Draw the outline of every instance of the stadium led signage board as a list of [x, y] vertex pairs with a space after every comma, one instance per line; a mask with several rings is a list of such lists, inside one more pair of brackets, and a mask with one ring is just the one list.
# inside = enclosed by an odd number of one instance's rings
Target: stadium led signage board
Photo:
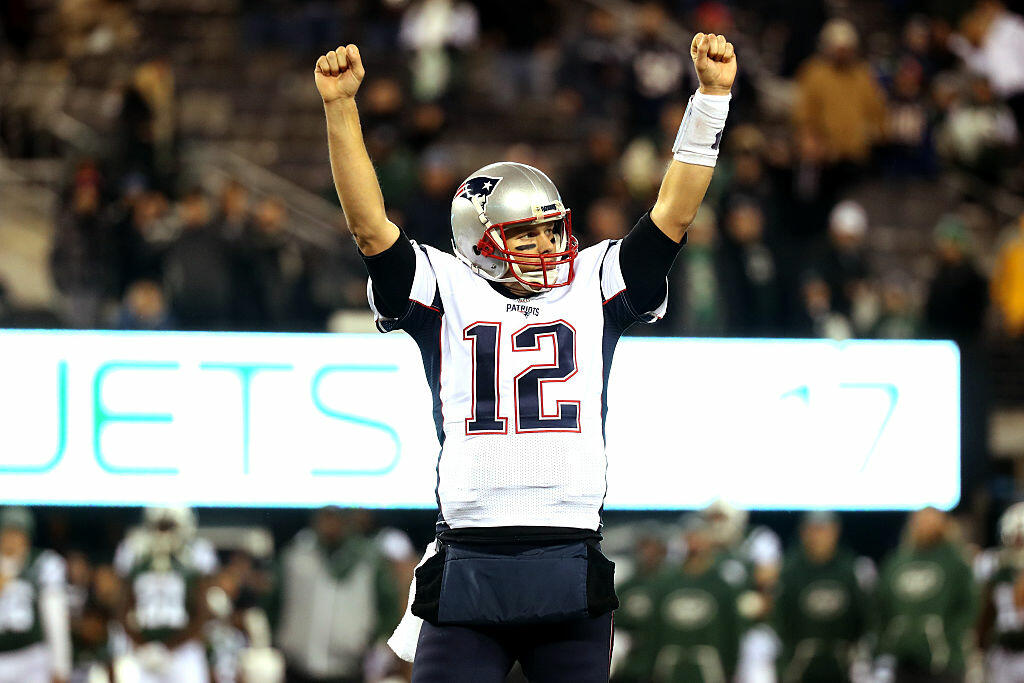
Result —
[[[330, 503], [346, 506], [433, 508], [437, 443], [419, 352], [406, 335], [328, 335], [0, 331], [0, 503], [110, 505], [188, 504], [206, 506], [310, 507]], [[859, 342], [626, 338], [618, 346], [610, 382], [607, 430], [609, 486], [606, 507], [616, 509], [676, 509], [700, 507], [720, 496], [742, 507], [765, 509], [910, 509], [929, 504], [948, 509], [959, 500], [959, 358], [956, 346], [946, 342]]]

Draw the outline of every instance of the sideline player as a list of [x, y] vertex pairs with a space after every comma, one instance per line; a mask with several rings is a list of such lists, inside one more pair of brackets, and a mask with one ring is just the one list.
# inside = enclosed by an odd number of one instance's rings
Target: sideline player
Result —
[[28, 508], [12, 508], [0, 511], [0, 683], [49, 683], [53, 681], [68, 681], [71, 669], [71, 646], [66, 584], [66, 562], [54, 551], [33, 549], [31, 545], [35, 522]]
[[502, 681], [517, 659], [530, 681], [607, 681], [612, 611], [617, 605], [612, 582], [612, 564], [599, 552], [600, 518], [606, 487], [604, 436], [607, 379], [617, 338], [632, 324], [660, 319], [667, 307], [667, 275], [707, 189], [716, 161], [736, 71], [734, 48], [722, 35], [696, 34], [689, 49], [701, 84], [684, 115], [657, 201], [623, 240], [607, 240], [579, 252], [571, 227], [571, 215], [551, 180], [537, 168], [510, 162], [493, 163], [470, 175], [455, 191], [451, 212], [454, 255], [414, 243], [386, 217], [382, 195], [362, 138], [354, 97], [366, 72], [356, 45], [341, 46], [317, 59], [314, 79], [324, 102], [332, 173], [346, 219], [370, 275], [368, 294], [381, 331], [404, 330], [418, 343], [432, 395], [440, 448], [436, 493], [440, 512], [434, 554], [417, 570], [412, 613], [423, 619], [415, 652], [412, 681]]
[[992, 566], [983, 578], [984, 585], [981, 612], [977, 626], [978, 644], [988, 651], [986, 679], [992, 683], [1007, 683], [1024, 680], [1024, 571], [1024, 503], [1016, 503], [1008, 508], [1001, 517], [999, 525], [1001, 548], [985, 553]]
[[141, 683], [175, 683], [179, 681], [206, 683], [209, 679], [209, 671], [200, 633], [207, 617], [206, 601], [202, 599], [204, 568], [197, 565], [194, 538], [195, 521], [192, 512], [186, 508], [148, 508], [144, 513], [145, 526], [131, 537], [131, 555], [123, 547], [114, 561], [128, 584], [128, 598], [122, 622], [132, 643], [131, 661], [137, 668], [137, 680]]

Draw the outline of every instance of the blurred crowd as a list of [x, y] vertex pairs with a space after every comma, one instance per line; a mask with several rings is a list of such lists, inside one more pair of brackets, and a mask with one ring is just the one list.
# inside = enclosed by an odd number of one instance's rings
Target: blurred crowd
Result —
[[[1024, 502], [1008, 507], [999, 521], [997, 546], [986, 549], [970, 541], [956, 519], [932, 507], [911, 512], [895, 547], [882, 543], [870, 557], [857, 553], [845, 539], [839, 515], [824, 510], [804, 513], [786, 542], [770, 527], [750, 524], [747, 513], [718, 500], [675, 521], [650, 517], [606, 527], [604, 549], [616, 562], [617, 609], [611, 680], [624, 683], [681, 682], [784, 683], [1015, 682], [1024, 668]], [[341, 683], [409, 680], [410, 668], [385, 645], [404, 609], [419, 552], [404, 530], [377, 525], [369, 511], [329, 507], [313, 512], [306, 526], [276, 549], [271, 531], [260, 526], [198, 527], [195, 514], [186, 508], [146, 508], [136, 524], [104, 546], [49, 533], [54, 549], [40, 549], [33, 514], [26, 508], [0, 508], [0, 681], [139, 681], [159, 683]], [[521, 672], [512, 671], [510, 681], [522, 681]]]
[[222, 330], [231, 329], [264, 331], [323, 330], [329, 310], [317, 303], [309, 272], [323, 258], [311, 247], [289, 237], [285, 229], [287, 209], [280, 197], [268, 196], [252, 202], [245, 187], [233, 181], [225, 184], [216, 198], [209, 197], [199, 188], [188, 189], [173, 204], [164, 193], [139, 185], [128, 189], [117, 199], [104, 203], [99, 172], [94, 164], [85, 161], [78, 166], [65, 210], [60, 217], [50, 259], [52, 277], [62, 296], [61, 314], [67, 325], [78, 328]]
[[[1006, 338], [1024, 333], [1024, 222], [1014, 198], [1024, 187], [1020, 134], [1024, 120], [1024, 18], [993, 0], [861, 4], [652, 1], [619, 5], [530, 0], [512, 5], [454, 0], [393, 0], [384, 3], [264, 2], [246, 2], [231, 13], [245, 50], [287, 55], [296, 65], [340, 41], [360, 43], [369, 74], [359, 98], [364, 133], [392, 219], [414, 239], [448, 249], [450, 194], [466, 171], [499, 157], [534, 164], [549, 172], [563, 194], [583, 246], [622, 235], [654, 201], [685, 104], [696, 83], [686, 46], [693, 30], [727, 34], [737, 46], [741, 67], [716, 178], [675, 271], [670, 314], [654, 333], [696, 336], [939, 337], [970, 345], [989, 329]], [[189, 184], [202, 170], [181, 167], [182, 122], [203, 112], [201, 98], [177, 100], [174, 83], [188, 67], [145, 49], [129, 2], [65, 0], [56, 4], [65, 60], [100, 53], [138, 55], [138, 65], [107, 102], [109, 129], [103, 153], [75, 161], [61, 199], [50, 263], [61, 323], [73, 327], [224, 329], [323, 329], [335, 309], [364, 310], [363, 271], [339, 235], [340, 256], [297, 238], [287, 197], [253, 196], [241, 183]], [[323, 171], [314, 190], [334, 202], [324, 145], [315, 135], [302, 153]], [[5, 17], [14, 57], [32, 49], [32, 25]], [[31, 145], [9, 109], [0, 136], [11, 154]], [[901, 189], [917, 187], [928, 211], [901, 208]]]

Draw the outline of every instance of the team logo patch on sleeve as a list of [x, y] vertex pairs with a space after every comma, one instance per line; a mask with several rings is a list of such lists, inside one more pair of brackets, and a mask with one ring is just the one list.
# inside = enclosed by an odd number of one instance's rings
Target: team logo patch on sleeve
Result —
[[463, 183], [458, 189], [455, 194], [456, 198], [460, 196], [471, 201], [477, 200], [481, 210], [486, 206], [487, 198], [493, 191], [498, 183], [503, 179], [501, 177], [481, 176], [474, 176]]

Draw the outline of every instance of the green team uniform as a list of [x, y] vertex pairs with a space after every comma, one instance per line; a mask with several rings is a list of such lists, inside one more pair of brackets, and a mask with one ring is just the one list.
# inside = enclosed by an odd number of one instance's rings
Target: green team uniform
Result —
[[175, 557], [170, 557], [170, 567], [156, 569], [152, 557], [144, 556], [138, 561], [129, 574], [129, 583], [134, 601], [134, 613], [142, 641], [147, 642], [157, 641], [167, 643], [182, 634], [190, 624], [198, 586], [199, 574]]
[[971, 570], [958, 549], [946, 541], [928, 548], [899, 550], [887, 561], [880, 574], [875, 607], [878, 636], [878, 654], [893, 656], [897, 665], [935, 674], [962, 674], [965, 668], [963, 639], [974, 622], [977, 610], [977, 594]]
[[854, 554], [840, 548], [830, 560], [819, 564], [811, 561], [799, 545], [786, 558], [780, 575], [775, 604], [774, 627], [783, 645], [779, 660], [779, 683], [839, 683], [849, 680], [849, 670], [856, 643], [864, 635], [867, 625], [867, 601], [857, 579]]
[[722, 576], [720, 563], [712, 562], [703, 572], [691, 573], [684, 568], [672, 568], [659, 576], [654, 594], [656, 607], [652, 635], [657, 654], [654, 659], [653, 680], [684, 683], [723, 683], [729, 680], [735, 670], [742, 627], [737, 610], [738, 590]]
[[1015, 585], [1021, 573], [1019, 568], [1003, 564], [992, 576], [989, 583], [994, 618], [992, 626], [992, 644], [1011, 652], [1024, 652], [1024, 610], [1017, 606], [1015, 599]]
[[63, 559], [51, 551], [40, 551], [32, 550], [18, 575], [4, 583], [0, 593], [0, 654], [19, 650], [35, 644], [43, 642], [45, 638], [40, 616], [39, 599], [42, 587], [48, 584], [63, 584], [65, 572]]
[[629, 683], [649, 680], [657, 650], [654, 623], [659, 573], [634, 575], [615, 589], [621, 605], [614, 615], [616, 632], [625, 632], [631, 637], [631, 645], [628, 655], [613, 677], [616, 682]]

